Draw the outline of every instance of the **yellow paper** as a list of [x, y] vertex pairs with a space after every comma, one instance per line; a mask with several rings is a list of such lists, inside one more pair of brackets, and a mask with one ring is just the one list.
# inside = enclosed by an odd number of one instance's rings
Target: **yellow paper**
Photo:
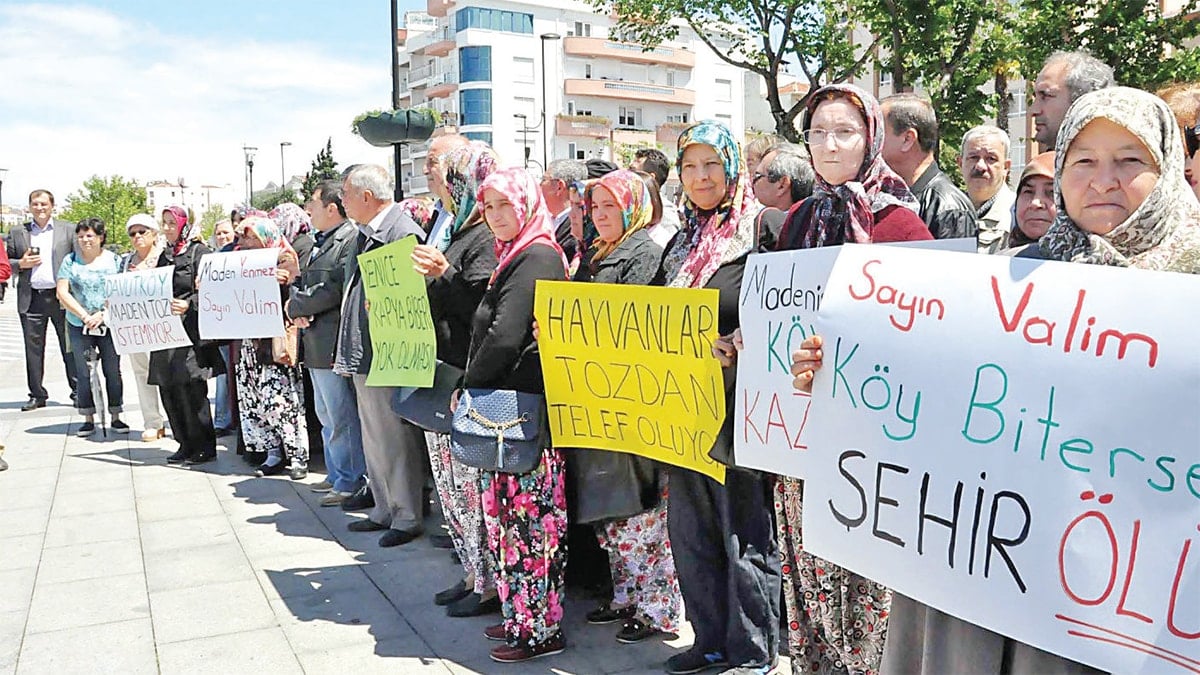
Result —
[[627, 452], [699, 472], [724, 483], [725, 467], [708, 457], [725, 417], [725, 393], [720, 365], [710, 352], [717, 336], [717, 291], [712, 289], [679, 289], [603, 284], [538, 281], [535, 312], [540, 332], [539, 345], [553, 442], [556, 447], [577, 447]]

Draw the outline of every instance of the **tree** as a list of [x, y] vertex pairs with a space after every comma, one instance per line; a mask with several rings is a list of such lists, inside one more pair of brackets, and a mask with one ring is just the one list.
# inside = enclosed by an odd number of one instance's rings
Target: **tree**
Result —
[[65, 220], [73, 222], [92, 217], [101, 218], [107, 225], [107, 243], [123, 250], [129, 246], [129, 239], [124, 226], [129, 217], [135, 214], [147, 212], [146, 189], [133, 180], [116, 175], [105, 178], [96, 174], [84, 181], [82, 189], [68, 196], [60, 215]]
[[228, 217], [228, 213], [223, 204], [212, 204], [209, 208], [205, 210], [200, 219], [202, 235], [205, 240], [211, 239], [216, 223]]
[[256, 192], [252, 198], [252, 204], [254, 208], [268, 212], [280, 204], [288, 202], [296, 203], [300, 203], [301, 199], [293, 190], [288, 188], [265, 192]]
[[[854, 31], [862, 25], [862, 15], [857, 9], [859, 3], [851, 0], [590, 0], [594, 6], [617, 16], [617, 28], [621, 36], [651, 49], [665, 41], [676, 39], [684, 23], [720, 58], [731, 65], [760, 75], [766, 83], [768, 104], [776, 124], [776, 132], [794, 142], [800, 140], [795, 121], [815, 90], [827, 84], [845, 81], [859, 71], [873, 56], [875, 43], [856, 46], [853, 41]], [[799, 68], [810, 86], [808, 93], [789, 108], [784, 108], [779, 92], [780, 73], [789, 62]]]
[[1184, 46], [1200, 34], [1200, 21], [1193, 15], [1200, 7], [1200, 0], [1190, 0], [1172, 17], [1164, 17], [1158, 1], [1112, 0], [1083, 3], [1061, 2], [1057, 0], [1022, 0], [1023, 21], [1019, 33], [1023, 70], [1029, 80], [1035, 78], [1047, 56], [1055, 50], [1086, 49], [1099, 59], [1113, 67], [1119, 84], [1153, 91], [1169, 83], [1200, 80], [1200, 50]]
[[332, 155], [331, 138], [329, 138], [324, 149], [318, 152], [317, 157], [313, 160], [310, 170], [306, 174], [303, 181], [302, 198], [309, 196], [321, 181], [339, 178], [340, 174], [337, 168], [337, 164]]

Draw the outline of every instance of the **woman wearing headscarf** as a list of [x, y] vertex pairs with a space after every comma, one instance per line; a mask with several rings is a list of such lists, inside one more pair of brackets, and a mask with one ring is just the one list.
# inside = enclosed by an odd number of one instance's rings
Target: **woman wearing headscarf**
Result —
[[[802, 129], [816, 175], [813, 194], [790, 212], [783, 229], [778, 249], [803, 249], [855, 243], [876, 243], [932, 239], [930, 232], [918, 215], [919, 204], [903, 180], [888, 167], [881, 156], [885, 123], [878, 102], [869, 93], [850, 85], [830, 85], [818, 90], [808, 102]], [[779, 475], [776, 481], [774, 505], [778, 540], [783, 561], [784, 587], [792, 673], [878, 673], [886, 633], [890, 591], [872, 581], [804, 552], [802, 526], [803, 480]]]
[[[623, 453], [581, 449], [568, 452], [568, 463], [573, 485], [573, 517], [593, 525], [600, 546], [607, 556], [613, 590], [612, 600], [586, 616], [590, 624], [624, 621], [615, 638], [621, 643], [634, 644], [660, 633], [677, 633], [682, 605], [667, 529], [666, 475], [659, 465], [648, 459]], [[593, 181], [585, 191], [585, 206], [597, 234], [586, 264], [576, 274], [576, 280], [616, 284], [649, 284], [656, 276], [663, 249], [650, 238], [647, 229], [655, 220], [656, 193], [636, 172], [621, 169]], [[597, 520], [594, 514], [621, 514]], [[613, 465], [618, 462], [629, 470], [621, 470]], [[614, 486], [613, 479], [623, 482]]]
[[[262, 462], [255, 473], [260, 476], [276, 475], [289, 470], [292, 480], [300, 480], [307, 476], [308, 441], [299, 366], [292, 364], [277, 363], [273, 356], [271, 338], [242, 339], [236, 367], [237, 390], [242, 434], [248, 456]], [[273, 249], [278, 251], [276, 275], [281, 291], [281, 307], [286, 297], [286, 286], [300, 273], [296, 255], [275, 222], [268, 218], [249, 216], [241, 223], [238, 250]]]
[[221, 355], [213, 343], [202, 343], [199, 336], [196, 280], [201, 256], [212, 251], [197, 239], [200, 229], [198, 223], [189, 222], [186, 211], [173, 205], [161, 213], [166, 246], [158, 258], [157, 267], [173, 266], [171, 312], [182, 317], [183, 327], [193, 346], [155, 351], [150, 354], [148, 383], [157, 385], [173, 436], [179, 444], [179, 450], [166, 460], [170, 463], [200, 464], [216, 459], [216, 440], [207, 395], [207, 380], [211, 377], [212, 368], [221, 366]]
[[[498, 156], [485, 142], [472, 141], [467, 145], [450, 152], [438, 166], [444, 167], [446, 190], [451, 199], [444, 205], [452, 218], [442, 232], [447, 236], [427, 245], [417, 245], [412, 255], [415, 269], [428, 279], [427, 289], [436, 336], [438, 360], [461, 369], [466, 368], [473, 319], [496, 265], [495, 241], [477, 205], [476, 193], [481, 183], [498, 168]], [[496, 594], [494, 564], [489, 555], [480, 499], [480, 471], [452, 458], [449, 434], [426, 433], [431, 469], [455, 551], [464, 568], [465, 576], [453, 586], [435, 595], [435, 604], [447, 606], [448, 615], [457, 617], [474, 616], [499, 610], [500, 604]]]
[[[128, 219], [126, 228], [133, 250], [121, 258], [120, 269], [121, 273], [148, 270], [157, 267], [163, 248], [160, 243], [160, 229], [156, 220], [148, 214], [135, 214]], [[164, 422], [159, 404], [159, 392], [157, 387], [149, 383], [150, 352], [135, 352], [128, 355], [133, 371], [143, 422], [142, 441], [153, 442], [164, 436]]]
[[[482, 504], [490, 551], [497, 562], [497, 589], [502, 605], [503, 623], [485, 629], [486, 638], [507, 643], [490, 650], [493, 661], [512, 663], [561, 652], [565, 646], [562, 630], [565, 551], [561, 543], [567, 529], [563, 455], [555, 448], [545, 448], [536, 467], [525, 474], [481, 471]], [[501, 389], [540, 394], [545, 393], [541, 367], [533, 331], [534, 292], [537, 280], [566, 280], [567, 261], [556, 240], [552, 220], [535, 179], [525, 169], [511, 168], [494, 172], [483, 181], [475, 195], [495, 240], [496, 265], [474, 318], [463, 387]]]
[[1008, 240], [1009, 248], [1003, 254], [1018, 257], [1042, 257], [1036, 242], [1047, 232], [1058, 214], [1054, 199], [1054, 173], [1055, 153], [1051, 151], [1037, 155], [1025, 167], [1019, 179], [1016, 190], [1017, 194], [1013, 209], [1013, 227]]
[[[709, 668], [730, 667], [752, 670], [771, 667], [777, 660], [779, 634], [780, 564], [771, 515], [769, 476], [735, 466], [732, 438], [734, 370], [727, 367], [724, 372], [728, 410], [722, 430], [709, 455], [727, 466], [724, 485], [700, 473], [676, 467], [668, 468], [670, 491], [668, 527], [686, 614], [695, 632], [694, 647], [667, 660], [667, 673], [690, 673]], [[741, 174], [740, 150], [729, 129], [718, 121], [703, 121], [686, 129], [678, 140], [677, 167], [683, 187], [680, 230], [666, 248], [656, 281], [671, 287], [718, 289], [718, 324], [719, 334], [730, 335], [738, 326], [738, 300], [746, 257], [759, 248], [761, 205], [749, 194], [747, 181]]]

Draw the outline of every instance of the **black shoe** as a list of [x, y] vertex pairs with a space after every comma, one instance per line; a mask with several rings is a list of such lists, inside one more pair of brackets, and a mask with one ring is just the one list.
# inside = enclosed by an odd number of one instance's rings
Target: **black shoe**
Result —
[[414, 531], [407, 531], [390, 529], [382, 535], [379, 540], [379, 547], [390, 547], [399, 546], [410, 542], [421, 536], [422, 532], [420, 530]]
[[353, 511], [374, 508], [375, 501], [369, 486], [363, 486], [353, 495], [342, 502], [341, 508], [345, 511]]
[[117, 433], [128, 433], [130, 430], [130, 426], [121, 420], [117, 419], [113, 420], [109, 426], [110, 429]]
[[167, 457], [166, 462], [169, 464], [183, 464], [189, 457], [189, 452], [181, 447], [173, 454]]
[[215, 451], [210, 453], [202, 453], [186, 459], [185, 464], [190, 465], [200, 464], [210, 462], [215, 460], [217, 456]]
[[501, 608], [501, 604], [497, 595], [483, 601], [482, 595], [475, 593], [470, 594], [451, 604], [447, 608], [447, 615], [456, 618], [481, 616], [499, 612]]
[[388, 527], [375, 522], [367, 518], [367, 519], [352, 521], [348, 526], [348, 530], [354, 532], [371, 532], [389, 529]]
[[46, 399], [40, 399], [30, 398], [26, 404], [19, 409], [22, 411], [31, 411], [36, 409], [46, 407]]
[[715, 668], [720, 668], [724, 669], [728, 667], [728, 662], [721, 652], [706, 652], [701, 648], [694, 646], [688, 651], [674, 655], [666, 661], [664, 669], [670, 675], [688, 675]]
[[587, 623], [594, 625], [607, 625], [618, 621], [632, 619], [636, 610], [635, 606], [630, 606], [623, 608], [615, 609], [606, 603], [600, 607], [586, 614]]
[[470, 594], [471, 590], [466, 586], [465, 580], [461, 580], [453, 586], [443, 591], [436, 593], [434, 597], [434, 604], [440, 606], [445, 606], [453, 603]]
[[95, 433], [96, 428], [94, 422], [84, 422], [79, 428], [76, 433], [77, 436], [82, 437], [88, 437]]
[[442, 549], [453, 549], [454, 547], [453, 540], [449, 535], [441, 534], [433, 534], [426, 537], [433, 548]]
[[281, 459], [279, 461], [273, 464], [264, 463], [259, 466], [255, 473], [258, 476], [263, 477], [281, 474], [287, 470], [286, 464]]
[[634, 644], [642, 641], [661, 633], [658, 629], [636, 618], [633, 618], [626, 621], [616, 636], [617, 641], [626, 644]]
[[242, 456], [244, 461], [252, 466], [256, 467], [264, 463], [268, 458], [268, 454], [264, 452], [254, 452], [246, 451]]

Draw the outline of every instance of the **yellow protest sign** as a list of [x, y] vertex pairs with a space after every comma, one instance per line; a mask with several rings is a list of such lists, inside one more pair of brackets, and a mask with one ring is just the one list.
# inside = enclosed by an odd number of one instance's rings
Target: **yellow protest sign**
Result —
[[724, 483], [725, 467], [708, 456], [725, 417], [725, 395], [721, 366], [711, 354], [711, 345], [717, 337], [717, 290], [707, 289], [680, 289], [604, 284], [538, 281], [536, 291], [535, 317], [540, 330], [539, 345], [553, 442], [556, 447], [576, 447], [626, 452], [700, 472]]

